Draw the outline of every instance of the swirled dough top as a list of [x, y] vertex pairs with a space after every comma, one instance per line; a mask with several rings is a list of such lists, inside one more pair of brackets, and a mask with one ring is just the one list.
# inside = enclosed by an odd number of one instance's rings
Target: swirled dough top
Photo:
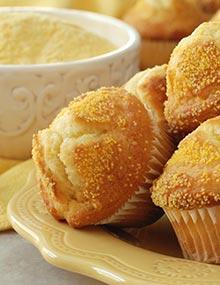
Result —
[[220, 205], [220, 180], [219, 176], [220, 170], [220, 116], [210, 119], [203, 123], [195, 130], [183, 139], [180, 143], [177, 149], [166, 165], [163, 173], [154, 184], [152, 194], [153, 201], [157, 205], [164, 208], [189, 210]]
[[72, 21], [67, 21], [54, 16], [38, 14], [39, 13], [2, 13], [0, 16], [0, 64], [31, 64], [50, 63], [71, 61], [93, 57], [112, 51], [116, 48], [111, 42], [92, 33], [87, 31], [71, 22]]
[[165, 116], [172, 131], [180, 137], [183, 137], [192, 131], [203, 122], [210, 118], [220, 115], [220, 30], [220, 22], [208, 22], [201, 25], [188, 37], [182, 40], [174, 50], [170, 59], [167, 70], [167, 100], [165, 103]]

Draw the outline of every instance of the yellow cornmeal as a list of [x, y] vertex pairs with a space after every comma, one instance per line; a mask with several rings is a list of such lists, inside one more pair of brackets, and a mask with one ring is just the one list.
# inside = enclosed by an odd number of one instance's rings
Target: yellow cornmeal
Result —
[[92, 33], [87, 31], [71, 22], [57, 17], [35, 13], [9, 13], [5, 14], [0, 14], [0, 64], [33, 64], [62, 62], [89, 58], [109, 52], [116, 48], [111, 42]]

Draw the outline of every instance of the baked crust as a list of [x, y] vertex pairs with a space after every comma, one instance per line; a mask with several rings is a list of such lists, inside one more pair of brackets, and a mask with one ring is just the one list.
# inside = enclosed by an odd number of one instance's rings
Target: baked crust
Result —
[[168, 99], [165, 103], [165, 116], [173, 133], [177, 134], [179, 137], [183, 137], [197, 127], [202, 122], [212, 117], [214, 117], [220, 114], [220, 39], [220, 23], [210, 22], [203, 24], [195, 30], [193, 34], [187, 38], [183, 39], [175, 49], [171, 56], [167, 71], [167, 93]]
[[151, 39], [156, 40], [171, 40], [177, 41], [190, 34], [198, 25], [207, 20], [207, 16], [202, 10], [199, 5], [192, 1], [188, 0], [173, 0], [167, 1], [159, 0], [161, 1], [149, 0], [139, 0], [136, 5], [131, 8], [124, 17], [125, 21], [135, 27], [139, 32], [143, 38]]
[[182, 209], [186, 210], [197, 209], [205, 207], [211, 207], [216, 205], [220, 205], [220, 145], [219, 141], [220, 115], [207, 121], [202, 124], [194, 131], [190, 134], [179, 144], [178, 148], [166, 165], [163, 173], [153, 186], [152, 197], [155, 204], [164, 208], [175, 209]]
[[76, 98], [68, 107], [63, 109], [47, 130], [40, 131], [33, 137], [33, 158], [37, 168], [42, 196], [51, 214], [57, 219], [66, 219], [71, 226], [78, 227], [98, 223], [116, 213], [132, 196], [140, 187], [145, 185], [148, 179], [159, 175], [166, 161], [172, 152], [172, 146], [166, 137], [161, 142], [166, 154], [158, 155], [158, 161], [157, 174], [151, 173], [151, 159], [155, 150], [154, 139], [159, 137], [154, 134], [155, 126], [150, 113], [146, 111], [142, 103], [134, 96], [129, 93], [123, 88], [115, 88], [102, 88], [96, 91], [87, 93], [83, 96]]
[[145, 106], [148, 109], [152, 112], [157, 124], [159, 123], [166, 124], [166, 121], [164, 115], [164, 103], [167, 99], [166, 94], [166, 80], [167, 64], [159, 66], [155, 66], [154, 68], [150, 68], [138, 73], [123, 86], [129, 92], [137, 97]]

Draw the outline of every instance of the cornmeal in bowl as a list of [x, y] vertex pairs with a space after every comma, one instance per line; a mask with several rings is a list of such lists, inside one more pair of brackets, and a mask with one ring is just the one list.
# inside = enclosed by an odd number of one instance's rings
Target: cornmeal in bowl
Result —
[[74, 23], [55, 16], [45, 15], [38, 13], [0, 13], [0, 64], [36, 64], [62, 62], [78, 60], [89, 58], [110, 52], [116, 48], [111, 42], [76, 25]]

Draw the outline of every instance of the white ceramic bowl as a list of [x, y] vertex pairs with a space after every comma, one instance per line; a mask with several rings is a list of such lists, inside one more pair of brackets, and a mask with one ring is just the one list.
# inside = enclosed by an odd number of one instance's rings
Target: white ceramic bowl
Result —
[[119, 86], [123, 84], [133, 75], [138, 71], [139, 55], [139, 46], [140, 42], [138, 34], [128, 25], [116, 19], [94, 13], [72, 10], [49, 8], [1, 8], [0, 13], [11, 12], [37, 12], [55, 15], [66, 19], [70, 19], [79, 25], [103, 37], [107, 38], [119, 48], [106, 54], [84, 60], [72, 61], [64, 63], [26, 65], [0, 65], [0, 157], [23, 159], [28, 158], [31, 153], [31, 142], [33, 133], [39, 129], [46, 128], [61, 108], [66, 105], [74, 97], [86, 91], [96, 89], [102, 86]]

